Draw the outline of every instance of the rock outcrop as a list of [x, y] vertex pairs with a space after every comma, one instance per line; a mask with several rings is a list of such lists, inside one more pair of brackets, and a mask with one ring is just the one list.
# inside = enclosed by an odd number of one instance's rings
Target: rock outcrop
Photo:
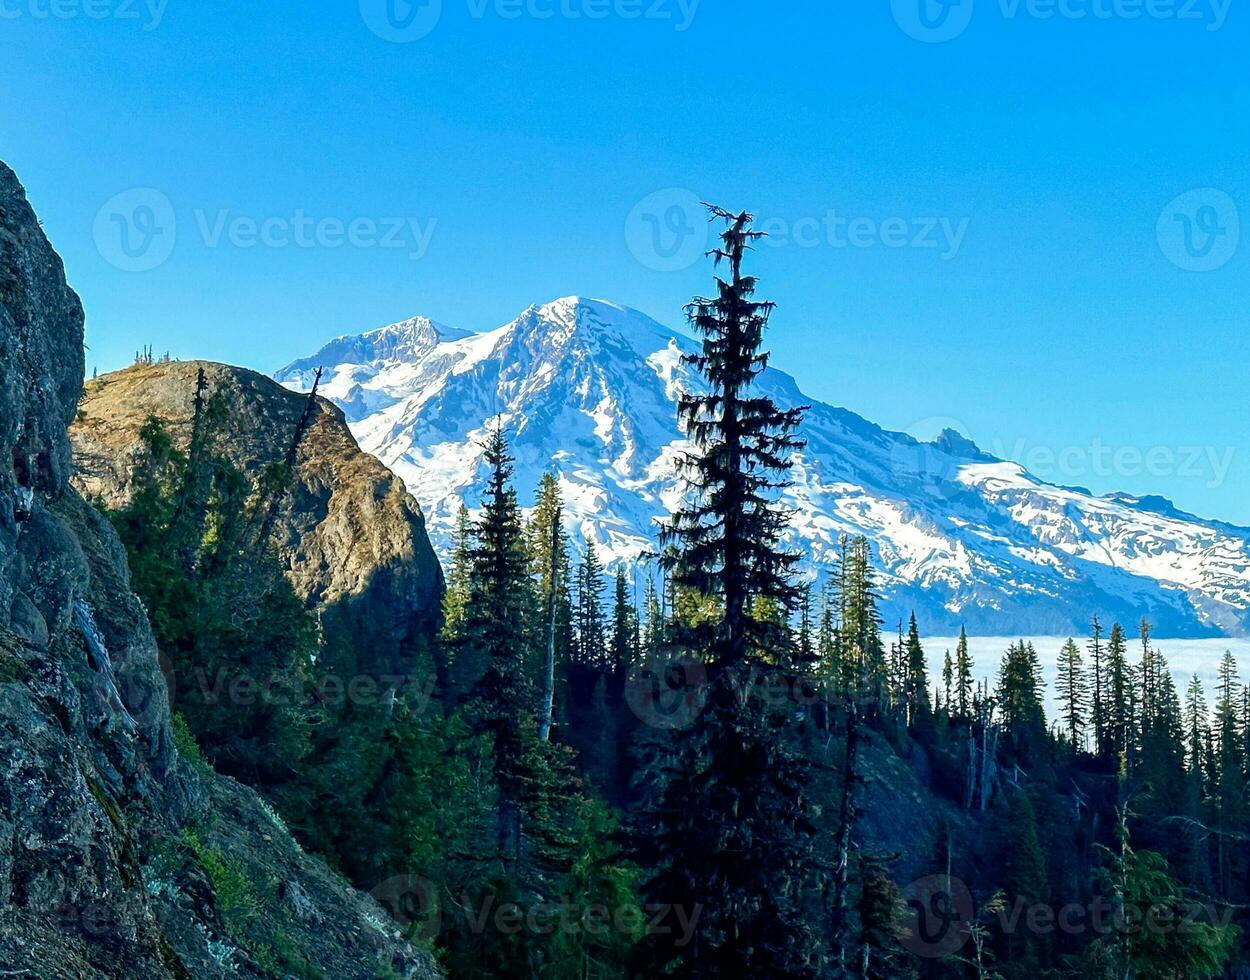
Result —
[[215, 774], [174, 736], [165, 684], [144, 609], [130, 590], [125, 555], [110, 525], [70, 484], [71, 448], [66, 429], [76, 415], [83, 374], [83, 311], [13, 172], [0, 163], [0, 974], [36, 977], [439, 976], [429, 957], [398, 940], [382, 908], [303, 853], [256, 793]]
[[[294, 592], [311, 607], [322, 611], [325, 631], [368, 636], [378, 670], [403, 673], [405, 651], [435, 630], [442, 590], [441, 570], [428, 539], [422, 511], [401, 482], [378, 461], [360, 450], [337, 406], [318, 398], [315, 417], [301, 443], [292, 490], [285, 495], [274, 529], [279, 555]], [[254, 476], [266, 464], [283, 458], [308, 399], [252, 371], [213, 363], [192, 361], [142, 364], [88, 382], [71, 432], [75, 467], [73, 483], [87, 497], [109, 508], [121, 507], [131, 498], [135, 455], [141, 450], [140, 430], [151, 417], [161, 418], [183, 449], [189, 441], [198, 372], [203, 369], [208, 390], [225, 394], [227, 405], [224, 451], [241, 470]]]

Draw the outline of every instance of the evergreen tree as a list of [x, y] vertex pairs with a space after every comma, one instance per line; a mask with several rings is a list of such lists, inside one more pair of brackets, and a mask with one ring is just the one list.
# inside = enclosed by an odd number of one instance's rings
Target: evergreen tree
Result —
[[840, 662], [841, 645], [838, 614], [838, 601], [835, 578], [830, 577], [822, 592], [821, 614], [817, 640], [818, 670], [823, 679], [836, 688], [842, 672]]
[[581, 665], [600, 671], [607, 669], [607, 651], [605, 639], [606, 624], [603, 609], [603, 571], [593, 541], [587, 540], [582, 562], [578, 571], [577, 620], [577, 659]]
[[842, 650], [840, 659], [844, 672], [838, 689], [844, 692], [856, 692], [878, 708], [885, 704], [888, 685], [888, 667], [880, 633], [881, 621], [877, 611], [875, 586], [868, 541], [862, 537], [844, 543], [841, 571], [841, 634]]
[[913, 611], [910, 618], [905, 649], [905, 683], [904, 688], [908, 714], [908, 723], [912, 726], [922, 726], [932, 720], [932, 708], [928, 691], [927, 667], [918, 629], [917, 621]]
[[1090, 722], [1093, 734], [1095, 752], [1100, 755], [1109, 754], [1110, 735], [1106, 697], [1107, 690], [1103, 655], [1102, 626], [1096, 614], [1091, 621], [1091, 639], [1089, 647], [1091, 670], [1092, 692]]
[[650, 975], [790, 977], [818, 976], [824, 955], [822, 938], [805, 908], [816, 865], [813, 850], [816, 813], [808, 793], [812, 777], [807, 762], [788, 748], [785, 728], [793, 713], [773, 711], [750, 695], [753, 667], [764, 667], [788, 641], [773, 622], [756, 617], [757, 599], [791, 613], [800, 595], [790, 576], [798, 557], [782, 548], [781, 535], [789, 515], [774, 502], [783, 487], [801, 410], [783, 411], [751, 388], [768, 361], [760, 346], [772, 304], [755, 300], [756, 280], [742, 273], [743, 257], [760, 234], [751, 229], [751, 216], [712, 209], [727, 225], [715, 257], [730, 267], [714, 299], [696, 299], [689, 308], [691, 326], [703, 337], [702, 351], [686, 359], [707, 380], [708, 394], [683, 396], [680, 409], [695, 450], [682, 464], [691, 488], [690, 499], [664, 529], [665, 559], [677, 584], [715, 600], [719, 613], [694, 633], [714, 667], [707, 705], [671, 762], [653, 833], [661, 860], [647, 891], [657, 901], [702, 909], [691, 948], [681, 949], [662, 937], [651, 937]]
[[563, 503], [558, 479], [548, 472], [541, 479], [533, 515], [529, 528], [529, 547], [532, 573], [537, 583], [537, 595], [541, 600], [541, 615], [536, 632], [541, 634], [544, 653], [540, 675], [539, 739], [547, 741], [554, 721], [554, 708], [557, 668], [569, 662], [573, 643], [569, 548], [567, 537], [562, 527]]
[[1087, 683], [1084, 675], [1081, 651], [1075, 640], [1069, 638], [1060, 652], [1058, 662], [1058, 694], [1061, 707], [1061, 718], [1065, 726], [1070, 743], [1075, 751], [1080, 751], [1084, 746], [1084, 739], [1087, 693]]
[[[1047, 868], [1039, 834], [1035, 809], [1027, 793], [1018, 788], [1008, 793], [1005, 801], [1000, 808], [997, 829], [997, 853], [1000, 878], [1007, 896], [1024, 908], [1045, 905], [1049, 899]], [[1034, 933], [1027, 928], [1008, 932], [1003, 938], [1003, 946], [999, 959], [1011, 965], [1009, 976], [1023, 978], [1034, 976], [1046, 960], [1049, 950], [1046, 936]]]
[[958, 716], [962, 719], [968, 719], [972, 718], [973, 679], [972, 674], [973, 666], [969, 651], [968, 641], [965, 628], [961, 628], [956, 654], [956, 682], [955, 699]]
[[1034, 756], [1045, 740], [1045, 720], [1042, 696], [1042, 683], [1039, 659], [1032, 644], [1021, 641], [1011, 645], [1002, 663], [997, 693], [997, 699], [1005, 729], [1016, 751], [1025, 760], [1036, 761]]
[[532, 694], [524, 670], [527, 641], [526, 616], [532, 602], [529, 555], [526, 548], [520, 510], [511, 484], [512, 460], [501, 428], [492, 430], [483, 449], [488, 479], [480, 518], [475, 525], [470, 557], [470, 600], [465, 619], [465, 646], [474, 664], [480, 664], [484, 671], [473, 688], [471, 711], [477, 730], [492, 737], [493, 775], [498, 788], [497, 850], [505, 864], [520, 857], [522, 808], [525, 773], [523, 767], [525, 715], [532, 709]]
[[954, 662], [949, 648], [945, 651], [942, 674], [943, 690], [944, 697], [943, 701], [948, 717], [950, 713], [954, 695], [954, 685], [955, 673]]
[[442, 689], [450, 694], [455, 684], [449, 679], [454, 675], [462, 686], [473, 679], [462, 676], [460, 669], [465, 665], [457, 665], [457, 655], [465, 637], [465, 621], [470, 599], [471, 554], [473, 530], [470, 514], [463, 502], [458, 511], [442, 604], [443, 625], [439, 636], [441, 651], [439, 658]]
[[[1100, 877], [1105, 891], [1114, 899], [1111, 933], [1095, 940], [1084, 953], [1081, 975], [1092, 980], [1177, 980], [1211, 980], [1222, 975], [1236, 939], [1235, 927], [1205, 922], [1192, 916], [1194, 906], [1179, 883], [1168, 873], [1167, 862], [1161, 855], [1147, 851], [1134, 851], [1129, 845], [1127, 819], [1122, 815], [1119, 826], [1120, 847]], [[1184, 927], [1168, 927], [1184, 921]]]
[[1186, 748], [1190, 771], [1201, 776], [1203, 771], [1205, 748], [1210, 739], [1209, 711], [1202, 682], [1195, 674], [1191, 679], [1187, 692], [1185, 714]]
[[629, 594], [629, 585], [624, 568], [620, 567], [616, 572], [614, 584], [614, 603], [612, 637], [610, 649], [610, 672], [620, 675], [630, 669], [636, 662], [635, 644], [637, 635], [636, 613]]
[[1234, 839], [1239, 836], [1246, 816], [1246, 774], [1244, 770], [1238, 710], [1240, 687], [1237, 663], [1231, 651], [1226, 651], [1220, 663], [1213, 735], [1215, 739], [1213, 798], [1216, 824], [1217, 870], [1216, 881], [1221, 898], [1228, 898], [1237, 869], [1235, 860], [1239, 848]]
[[678, 407], [695, 450], [678, 460], [693, 494], [661, 532], [664, 543], [677, 546], [665, 554], [676, 584], [719, 600], [722, 615], [707, 625], [704, 639], [720, 667], [737, 670], [753, 655], [776, 652], [787, 644], [784, 625], [752, 614], [758, 599], [791, 613], [801, 595], [791, 576], [800, 556], [782, 547], [781, 537], [792, 514], [774, 502], [790, 468], [789, 452], [803, 444], [794, 434], [804, 409], [780, 410], [770, 398], [752, 393], [753, 384], [769, 363], [761, 342], [774, 304], [755, 300], [756, 278], [741, 274], [744, 255], [763, 234], [751, 229], [751, 215], [712, 210], [728, 224], [715, 258], [730, 265], [729, 279], [718, 279], [718, 296], [693, 300], [688, 309], [690, 325], [703, 339], [701, 352], [686, 356], [686, 363], [709, 381], [708, 394], [683, 394]]
[[812, 592], [810, 584], [803, 584], [799, 606], [799, 620], [794, 643], [794, 662], [790, 665], [796, 674], [812, 674], [817, 668], [819, 662], [814, 631], [812, 600]]
[[659, 595], [653, 577], [648, 573], [644, 598], [645, 626], [642, 640], [645, 655], [649, 663], [655, 663], [665, 642], [666, 626], [666, 619]]
[[1127, 763], [1127, 755], [1130, 747], [1132, 707], [1132, 687], [1127, 656], [1127, 644], [1123, 629], [1119, 623], [1114, 623], [1106, 647], [1107, 681], [1104, 693], [1106, 699], [1107, 721], [1107, 741], [1104, 752], [1122, 760], [1122, 764]]

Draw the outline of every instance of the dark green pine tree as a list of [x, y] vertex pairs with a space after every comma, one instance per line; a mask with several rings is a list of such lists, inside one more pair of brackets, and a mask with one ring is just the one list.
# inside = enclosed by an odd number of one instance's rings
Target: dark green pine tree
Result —
[[1217, 832], [1217, 882], [1220, 898], [1229, 898], [1233, 881], [1237, 876], [1239, 847], [1235, 839], [1241, 834], [1246, 816], [1246, 775], [1243, 769], [1243, 758], [1238, 714], [1240, 685], [1237, 663], [1231, 652], [1226, 651], [1219, 668], [1218, 679], [1218, 697], [1215, 710], [1214, 736], [1215, 740], [1215, 776], [1212, 799]]
[[1205, 828], [1204, 803], [1208, 794], [1209, 748], [1211, 741], [1209, 710], [1202, 681], [1195, 675], [1191, 679], [1187, 689], [1183, 711], [1181, 750], [1184, 758], [1183, 803], [1180, 815], [1186, 819], [1179, 832], [1180, 844], [1186, 853], [1180, 854], [1178, 863], [1184, 869], [1186, 881], [1201, 892], [1210, 893], [1212, 886], [1211, 873], [1210, 840]]
[[652, 576], [648, 573], [644, 598], [645, 625], [643, 631], [642, 652], [649, 664], [653, 665], [657, 662], [665, 642], [666, 626], [666, 619], [661, 601]]
[[539, 702], [538, 729], [540, 740], [548, 740], [554, 722], [556, 689], [560, 669], [570, 661], [574, 641], [571, 593], [571, 568], [568, 539], [562, 526], [563, 502], [559, 483], [555, 476], [549, 473], [540, 480], [535, 507], [528, 530], [531, 573], [537, 584], [535, 596], [539, 603], [534, 632], [540, 636], [543, 655], [539, 660], [538, 687], [541, 692]]
[[678, 407], [695, 450], [678, 460], [693, 494], [662, 530], [664, 544], [677, 546], [665, 555], [676, 586], [719, 599], [720, 616], [708, 619], [701, 638], [718, 666], [737, 670], [754, 655], [773, 655], [788, 642], [788, 629], [772, 615], [755, 616], [755, 608], [793, 613], [801, 597], [792, 575], [800, 556], [782, 547], [782, 536], [792, 514], [775, 503], [777, 493], [786, 486], [790, 451], [803, 445], [795, 435], [804, 409], [779, 409], [770, 398], [752, 392], [754, 382], [767, 366], [768, 354], [762, 350], [763, 335], [774, 304], [755, 300], [756, 278], [741, 275], [744, 255], [763, 234], [752, 230], [750, 214], [734, 215], [714, 207], [713, 214], [728, 223], [715, 259], [729, 264], [729, 279], [717, 278], [718, 296], [693, 300], [688, 309], [689, 324], [703, 339], [701, 351], [685, 358], [710, 384], [707, 394], [684, 394]]
[[836, 581], [832, 576], [823, 589], [820, 620], [817, 641], [818, 670], [823, 682], [836, 688], [842, 672], [840, 662], [841, 648], [839, 622], [839, 602], [836, 592]]
[[1150, 668], [1153, 673], [1148, 711], [1142, 711], [1137, 776], [1147, 791], [1138, 807], [1137, 816], [1147, 827], [1143, 832], [1143, 841], [1172, 860], [1174, 853], [1175, 829], [1167, 818], [1188, 813], [1185, 722], [1183, 711], [1171, 672], [1162, 651], [1151, 649]]
[[960, 719], [967, 720], [972, 717], [974, 688], [973, 675], [973, 666], [970, 654], [966, 631], [962, 626], [956, 652], [956, 673], [955, 696], [956, 713]]
[[637, 622], [637, 614], [630, 597], [629, 584], [624, 568], [619, 566], [614, 579], [612, 632], [610, 648], [610, 671], [618, 676], [622, 675], [634, 666], [637, 658], [636, 643], [638, 633]]
[[1073, 751], [1082, 751], [1085, 746], [1085, 732], [1086, 706], [1088, 698], [1088, 684], [1084, 674], [1082, 654], [1075, 640], [1069, 638], [1061, 649], [1058, 660], [1058, 694], [1062, 722]]
[[932, 708], [928, 688], [928, 679], [926, 661], [921, 642], [916, 618], [913, 611], [910, 618], [905, 647], [905, 695], [909, 725], [914, 728], [923, 729], [932, 722]]
[[812, 978], [822, 971], [828, 937], [809, 911], [809, 900], [819, 893], [819, 868], [814, 852], [817, 812], [809, 795], [812, 776], [808, 762], [788, 747], [793, 711], [777, 710], [768, 697], [752, 696], [755, 671], [766, 675], [788, 640], [786, 623], [756, 617], [754, 609], [771, 606], [792, 614], [800, 594], [791, 577], [798, 556], [782, 548], [781, 537], [790, 515], [774, 502], [785, 485], [802, 410], [783, 410], [753, 389], [768, 360], [761, 343], [773, 304], [755, 300], [756, 280], [742, 273], [744, 255], [761, 235], [751, 229], [752, 216], [713, 209], [713, 216], [727, 222], [715, 257], [728, 265], [728, 276], [717, 280], [718, 296], [694, 301], [689, 308], [690, 324], [703, 339], [702, 350], [686, 360], [706, 378], [707, 394], [683, 396], [680, 409], [695, 450], [683, 459], [690, 499], [663, 530], [664, 560], [678, 586], [714, 600], [717, 611], [691, 633], [711, 666], [706, 707], [674, 746], [649, 836], [657, 852], [657, 870], [646, 890], [650, 901], [702, 910], [688, 948], [663, 935], [648, 937], [646, 976]]
[[1127, 654], [1127, 642], [1123, 628], [1119, 623], [1114, 623], [1106, 647], [1107, 684], [1104, 691], [1107, 714], [1107, 742], [1104, 752], [1121, 761], [1121, 765], [1127, 764], [1132, 732], [1131, 728], [1133, 688]]
[[1091, 695], [1090, 726], [1092, 730], [1094, 751], [1097, 755], [1106, 756], [1111, 754], [1110, 748], [1111, 738], [1106, 693], [1107, 689], [1101, 623], [1098, 617], [1094, 616], [1091, 623], [1091, 638], [1089, 646], [1091, 678]]
[[577, 661], [581, 666], [600, 671], [607, 668], [606, 624], [603, 608], [603, 571], [593, 541], [586, 540], [583, 560], [578, 570], [577, 581], [577, 633], [576, 637]]
[[450, 562], [447, 569], [445, 590], [442, 603], [443, 624], [439, 637], [439, 679], [442, 690], [450, 696], [455, 690], [464, 691], [465, 679], [476, 680], [459, 660], [459, 653], [465, 637], [465, 621], [470, 600], [471, 552], [473, 541], [473, 526], [468, 508], [461, 504], [458, 512]]
[[954, 693], [955, 666], [949, 647], [945, 652], [942, 671], [943, 693], [943, 704], [946, 716], [950, 717]]
[[1139, 689], [1138, 704], [1140, 715], [1138, 720], [1143, 740], [1148, 737], [1150, 728], [1160, 710], [1159, 700], [1162, 695], [1163, 674], [1159, 662], [1160, 655], [1150, 642], [1152, 627], [1144, 617], [1139, 621], [1139, 636], [1142, 647], [1142, 658], [1138, 670]]
[[817, 670], [819, 663], [812, 603], [812, 590], [810, 584], [805, 584], [802, 588], [798, 614], [798, 622], [793, 646], [794, 652], [791, 666], [795, 673], [801, 675], [810, 675]]
[[524, 790], [525, 716], [532, 710], [532, 692], [525, 675], [525, 654], [528, 642], [525, 617], [534, 599], [521, 514], [511, 481], [512, 461], [502, 430], [496, 427], [489, 435], [483, 457], [489, 473], [480, 519], [476, 522], [470, 554], [470, 599], [465, 617], [463, 646], [473, 664], [480, 664], [483, 672], [472, 689], [469, 708], [476, 730], [491, 737], [494, 774], [498, 790], [497, 853], [506, 864], [519, 858], [521, 843], [522, 799]]
[[1042, 683], [1039, 659], [1032, 644], [1023, 641], [1011, 645], [1001, 666], [997, 697], [1005, 731], [1012, 746], [1022, 760], [1037, 761], [1037, 755], [1046, 740], [1046, 728], [1042, 694]]
[[844, 693], [856, 692], [857, 696], [868, 701], [878, 712], [886, 703], [889, 675], [887, 660], [881, 636], [881, 620], [877, 611], [876, 596], [869, 542], [861, 537], [844, 543], [840, 575], [841, 621], [841, 656], [842, 676], [838, 689]]
[[1188, 766], [1191, 773], [1196, 774], [1201, 782], [1203, 776], [1205, 760], [1205, 748], [1210, 738], [1210, 716], [1203, 685], [1199, 676], [1193, 675], [1187, 690], [1185, 710], [1186, 750]]
[[[1040, 839], [1035, 809], [1029, 795], [1022, 789], [1012, 789], [1007, 793], [1005, 802], [999, 803], [996, 838], [999, 875], [1008, 898], [1023, 908], [1043, 907], [1050, 898], [1046, 862]], [[1048, 935], [1038, 930], [1021, 928], [1006, 931], [1003, 937], [999, 960], [1010, 964], [1009, 978], [1034, 978], [1047, 959], [1050, 945]]]

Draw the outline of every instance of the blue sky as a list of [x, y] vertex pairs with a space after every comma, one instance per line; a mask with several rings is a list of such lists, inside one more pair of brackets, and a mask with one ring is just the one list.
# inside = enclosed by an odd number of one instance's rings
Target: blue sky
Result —
[[1199, 514], [1250, 524], [1250, 437], [1245, 408], [1250, 370], [1250, 78], [1243, 69], [1250, 19], [1242, 0], [920, 0], [767, 4], [737, 0], [346, 0], [242, 5], [169, 0], [0, 0], [0, 156], [18, 171], [88, 310], [89, 363], [103, 371], [126, 365], [140, 345], [272, 370], [335, 337], [421, 312], [459, 327], [492, 328], [532, 303], [574, 293], [610, 298], [678, 326], [683, 302], [707, 286], [709, 269], [695, 258], [704, 229], [689, 212], [696, 197], [756, 211], [775, 237], [756, 257], [766, 292], [781, 304], [773, 328], [774, 364], [795, 374], [809, 394], [925, 436], [948, 424], [1058, 483], [1163, 494]]

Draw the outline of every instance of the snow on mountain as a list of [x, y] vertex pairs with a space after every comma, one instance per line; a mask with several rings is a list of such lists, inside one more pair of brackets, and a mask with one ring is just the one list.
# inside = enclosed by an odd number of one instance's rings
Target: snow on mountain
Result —
[[[1131, 623], [1146, 614], [1162, 636], [1245, 635], [1250, 629], [1250, 530], [1186, 515], [1161, 498], [1115, 494], [1104, 497], [1041, 482], [1015, 463], [995, 459], [952, 431], [927, 444], [881, 428], [850, 412], [804, 397], [790, 376], [770, 368], [760, 383], [781, 405], [811, 404], [786, 503], [796, 511], [792, 533], [819, 575], [831, 566], [842, 534], [864, 534], [871, 540], [879, 568], [887, 624], [914, 609], [928, 631], [965, 626], [973, 633], [1062, 633], [1083, 631], [1093, 613]], [[424, 508], [435, 547], [446, 555], [460, 502], [476, 505], [482, 442], [489, 424], [502, 421], [517, 457], [516, 482], [522, 501], [530, 499], [543, 472], [557, 472], [565, 494], [567, 523], [574, 536], [593, 539], [611, 561], [629, 561], [654, 547], [656, 521], [669, 514], [682, 495], [672, 460], [685, 444], [675, 411], [678, 393], [699, 383], [680, 358], [694, 343], [642, 314], [607, 302], [573, 297], [531, 308], [503, 327], [482, 334], [458, 331], [418, 318], [338, 341], [276, 373], [276, 380], [296, 390], [308, 391], [316, 367], [325, 367], [321, 391], [343, 408], [358, 442], [401, 476]]]

